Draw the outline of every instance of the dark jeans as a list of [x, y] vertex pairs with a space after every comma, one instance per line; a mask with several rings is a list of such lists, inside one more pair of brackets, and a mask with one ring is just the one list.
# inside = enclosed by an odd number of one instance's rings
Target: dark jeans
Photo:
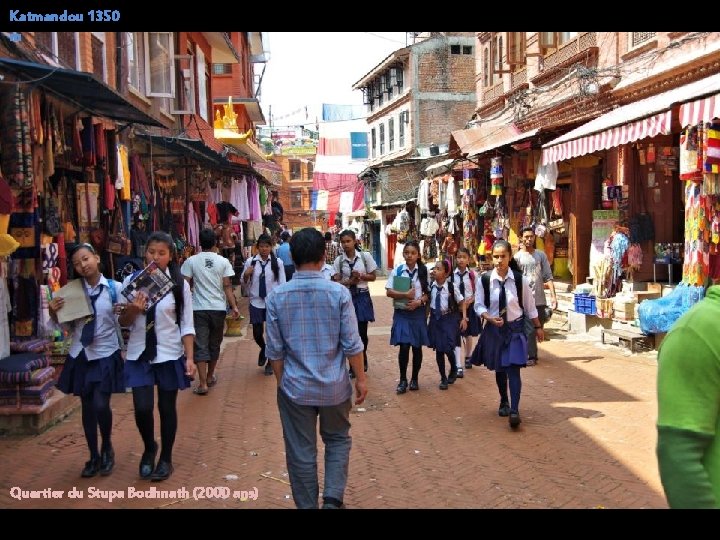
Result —
[[222, 310], [199, 310], [193, 312], [195, 331], [196, 333], [194, 341], [194, 362], [218, 361], [220, 353], [220, 348], [223, 338], [226, 311]]

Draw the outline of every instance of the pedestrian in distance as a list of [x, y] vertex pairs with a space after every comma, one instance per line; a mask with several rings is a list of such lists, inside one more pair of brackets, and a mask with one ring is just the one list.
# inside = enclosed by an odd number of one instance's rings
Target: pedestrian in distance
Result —
[[297, 508], [317, 508], [319, 491], [317, 464], [317, 422], [319, 417], [320, 434], [325, 446], [325, 477], [322, 508], [330, 509], [343, 508], [351, 445], [349, 413], [351, 408], [352, 386], [345, 364], [346, 356], [355, 374], [355, 405], [363, 403], [368, 392], [365, 372], [362, 368], [363, 344], [358, 333], [354, 306], [348, 289], [325, 278], [321, 271], [325, 263], [325, 244], [322, 234], [313, 228], [305, 228], [293, 234], [290, 243], [292, 256], [298, 268], [292, 280], [271, 290], [266, 300], [267, 322], [267, 355], [278, 383], [277, 400], [286, 451], [286, 460], [294, 502]]
[[[256, 244], [257, 254], [247, 259], [241, 277], [248, 287], [250, 322], [252, 326], [254, 340], [260, 348], [258, 356], [258, 366], [265, 367], [264, 375], [272, 375], [271, 365], [267, 364], [265, 333], [266, 310], [265, 299], [274, 288], [286, 282], [283, 262], [272, 253], [272, 241], [269, 235], [263, 234], [258, 237]], [[259, 270], [255, 270], [259, 266]]]
[[277, 248], [276, 253], [277, 257], [282, 260], [284, 268], [286, 281], [290, 280], [295, 270], [295, 266], [290, 253], [290, 249], [289, 240], [291, 236], [287, 230], [280, 233], [280, 244]]
[[[499, 416], [509, 418], [509, 425], [513, 428], [517, 428], [521, 422], [519, 407], [522, 386], [520, 368], [527, 365], [527, 339], [525, 333], [525, 316], [531, 319], [539, 341], [544, 339], [543, 329], [539, 322], [532, 292], [527, 278], [523, 277], [513, 257], [510, 244], [505, 240], [496, 240], [492, 249], [493, 270], [482, 275], [478, 281], [474, 305], [476, 313], [486, 323], [472, 357], [472, 362], [476, 365], [484, 365], [496, 373], [496, 382], [500, 396]], [[508, 400], [508, 385], [511, 394]]]
[[[82, 477], [106, 476], [112, 473], [115, 458], [111, 438], [113, 416], [110, 402], [112, 393], [125, 393], [125, 385], [119, 328], [114, 308], [121, 289], [120, 284], [103, 276], [100, 271], [100, 258], [91, 244], [78, 244], [69, 253], [75, 274], [79, 277], [91, 302], [93, 313], [90, 317], [71, 322], [71, 345], [56, 387], [63, 392], [81, 397], [82, 424], [90, 456], [81, 473]], [[49, 314], [57, 323], [57, 314], [64, 309], [64, 299], [56, 296], [49, 303]], [[102, 446], [98, 452], [98, 428], [102, 439]]]
[[228, 314], [227, 308], [229, 304], [232, 317], [237, 319], [239, 312], [232, 286], [231, 279], [235, 274], [232, 266], [228, 259], [212, 251], [217, 241], [213, 229], [205, 228], [199, 234], [201, 252], [190, 257], [183, 262], [181, 273], [191, 286], [193, 315], [195, 331], [194, 348], [194, 359], [197, 369], [199, 382], [193, 391], [196, 395], [207, 395], [209, 386], [214, 386], [217, 381], [216, 369], [220, 354], [220, 349], [223, 339], [225, 320]]
[[[418, 378], [422, 363], [422, 347], [430, 344], [427, 331], [427, 315], [425, 307], [429, 299], [428, 272], [426, 265], [422, 263], [420, 256], [420, 249], [417, 241], [411, 240], [404, 244], [403, 253], [405, 263], [397, 266], [390, 274], [386, 283], [386, 296], [399, 301], [401, 305], [395, 307], [391, 330], [390, 345], [399, 345], [398, 362], [399, 366], [400, 380], [396, 390], [396, 394], [404, 394], [408, 389], [412, 391], [419, 390]], [[409, 289], [395, 290], [395, 277], [409, 278]], [[409, 386], [407, 379], [407, 369], [409, 362], [410, 349], [412, 349], [412, 372]]]
[[670, 508], [720, 508], [720, 341], [717, 324], [720, 319], [720, 285], [708, 287], [705, 297], [677, 320], [662, 342], [658, 357], [658, 387], [657, 454], [661, 482]]
[[[460, 332], [465, 330], [467, 326], [467, 319], [465, 299], [464, 295], [453, 283], [449, 277], [451, 273], [451, 267], [448, 260], [436, 261], [434, 273], [436, 279], [430, 289], [430, 316], [428, 322], [428, 336], [430, 345], [436, 352], [436, 360], [441, 379], [438, 387], [442, 390], [447, 390], [449, 384], [453, 384], [457, 380], [458, 369], [455, 357], [455, 352], [460, 342]], [[450, 365], [449, 376], [446, 376], [445, 363], [446, 355]]]
[[[542, 251], [536, 249], [536, 236], [533, 227], [524, 227], [521, 232], [520, 250], [514, 256], [519, 268], [530, 283], [530, 287], [533, 292], [540, 325], [544, 328], [544, 324], [549, 320], [557, 306], [557, 300], [552, 271], [547, 255]], [[526, 319], [526, 332], [528, 343], [528, 366], [536, 365], [538, 361], [538, 349], [535, 329], [531, 323], [530, 319]], [[547, 283], [552, 295], [552, 308], [548, 308], [544, 287]]]
[[[194, 351], [194, 327], [190, 286], [183, 277], [177, 259], [176, 247], [171, 236], [160, 230], [149, 235], [145, 257], [146, 264], [154, 262], [161, 271], [166, 273], [174, 283], [172, 290], [147, 310], [147, 296], [141, 291], [132, 303], [121, 295], [122, 309], [119, 319], [121, 325], [129, 328], [130, 332], [125, 363], [125, 385], [132, 389], [136, 424], [144, 444], [144, 448], [139, 467], [140, 478], [156, 481], [166, 480], [173, 472], [172, 452], [177, 432], [178, 422], [176, 402], [178, 391], [189, 387], [191, 379], [195, 374]], [[156, 386], [160, 424], [161, 446], [159, 460], [155, 463], [158, 448], [154, 433], [154, 400]], [[127, 286], [134, 278], [133, 274], [123, 281], [123, 287]]]

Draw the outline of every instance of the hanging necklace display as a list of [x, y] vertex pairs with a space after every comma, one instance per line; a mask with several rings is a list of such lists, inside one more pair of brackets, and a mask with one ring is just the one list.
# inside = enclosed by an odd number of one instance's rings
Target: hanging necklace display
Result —
[[490, 179], [491, 177], [491, 190], [490, 195], [498, 196], [502, 194], [503, 178], [504, 171], [501, 156], [491, 157]]

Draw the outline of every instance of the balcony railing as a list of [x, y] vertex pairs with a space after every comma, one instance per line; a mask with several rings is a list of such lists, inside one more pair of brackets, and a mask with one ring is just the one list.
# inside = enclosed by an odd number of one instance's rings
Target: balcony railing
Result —
[[521, 85], [527, 83], [527, 68], [525, 67], [511, 74], [511, 91], [515, 89]]
[[562, 45], [555, 51], [545, 57], [543, 65], [545, 70], [551, 69], [565, 62], [571, 58], [577, 55], [581, 52], [596, 46], [596, 32], [585, 32], [570, 41]]
[[504, 85], [502, 79], [493, 86], [488, 88], [483, 91], [483, 103], [486, 104], [495, 99], [502, 96], [504, 93]]

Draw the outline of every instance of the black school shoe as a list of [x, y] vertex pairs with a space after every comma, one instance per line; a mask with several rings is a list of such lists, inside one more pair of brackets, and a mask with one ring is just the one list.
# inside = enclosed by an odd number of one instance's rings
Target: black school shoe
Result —
[[99, 471], [100, 467], [100, 457], [95, 457], [87, 461], [81, 473], [81, 477], [86, 478], [93, 477], [97, 475]]
[[101, 452], [99, 474], [102, 476], [106, 476], [110, 475], [114, 467], [115, 462], [114, 459], [114, 451], [111, 447], [109, 450]]
[[508, 402], [501, 402], [498, 411], [498, 415], [501, 417], [508, 417], [510, 414], [510, 407]]
[[409, 390], [412, 391], [418, 391], [419, 389], [419, 385], [417, 380], [415, 379], [411, 379], [409, 386]]
[[521, 420], [520, 416], [518, 412], [510, 412], [509, 417], [509, 423], [510, 427], [514, 429], [518, 427], [521, 422]]
[[157, 465], [152, 473], [151, 478], [152, 481], [164, 481], [170, 477], [174, 470], [172, 464], [166, 461], [158, 461]]
[[145, 479], [149, 479], [151, 476], [155, 467], [155, 458], [157, 453], [158, 447], [157, 442], [155, 444], [154, 450], [150, 452], [144, 452], [142, 455], [139, 467], [139, 474], [141, 478]]
[[408, 388], [408, 384], [407, 380], [401, 380], [396, 389], [396, 393], [399, 394], [403, 394], [406, 392]]

